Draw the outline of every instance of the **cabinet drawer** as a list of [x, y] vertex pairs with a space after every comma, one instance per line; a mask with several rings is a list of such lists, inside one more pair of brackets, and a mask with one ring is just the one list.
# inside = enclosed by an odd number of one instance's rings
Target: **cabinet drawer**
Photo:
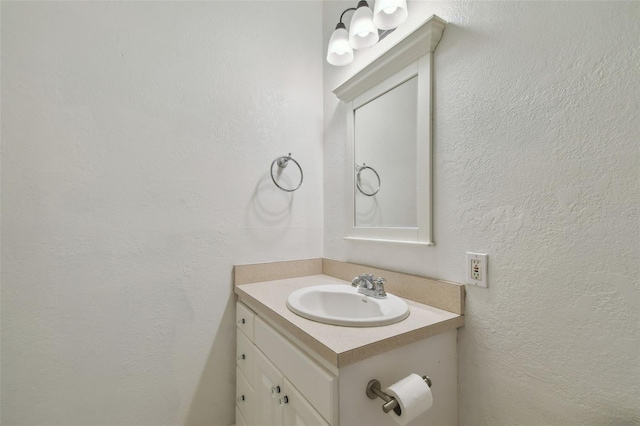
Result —
[[237, 365], [243, 373], [247, 381], [252, 388], [255, 388], [254, 380], [255, 374], [256, 355], [255, 351], [256, 351], [254, 344], [249, 341], [248, 337], [246, 337], [244, 333], [238, 330], [237, 335]]
[[256, 404], [253, 390], [247, 381], [240, 369], [236, 367], [236, 408], [239, 409], [248, 424], [254, 424], [253, 415], [255, 410]]
[[337, 410], [337, 378], [319, 365], [303, 352], [259, 318], [255, 318], [255, 342], [258, 347], [296, 388], [327, 421], [331, 423]]
[[243, 331], [250, 341], [254, 342], [254, 324], [255, 314], [249, 309], [244, 305], [238, 302], [236, 305], [236, 322], [239, 329]]

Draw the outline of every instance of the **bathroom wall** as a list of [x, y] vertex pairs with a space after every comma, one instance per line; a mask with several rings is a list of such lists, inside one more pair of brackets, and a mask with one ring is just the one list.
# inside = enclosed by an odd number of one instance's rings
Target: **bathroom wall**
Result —
[[[463, 282], [465, 251], [489, 253], [489, 288], [467, 287], [465, 326], [459, 331], [459, 420], [461, 425], [638, 424], [640, 392], [640, 150], [638, 131], [640, 8], [639, 2], [409, 2], [410, 21], [368, 52], [356, 52], [356, 62], [341, 69], [324, 64], [324, 134], [325, 257]], [[350, 189], [345, 182], [353, 167], [345, 163], [345, 106], [330, 92], [370, 60], [433, 13], [450, 22], [435, 53], [434, 104], [434, 225], [436, 247], [420, 247], [344, 241]], [[354, 2], [326, 2], [324, 6], [324, 48], [342, 11]]]
[[[10, 2], [2, 1], [2, 165], [2, 425], [226, 425], [234, 422], [235, 344], [232, 268], [234, 264], [317, 257], [322, 255], [322, 5], [318, 2]], [[267, 172], [274, 157], [290, 152], [304, 168], [304, 184], [291, 195], [275, 188]], [[283, 177], [295, 184], [295, 169], [287, 168]]]

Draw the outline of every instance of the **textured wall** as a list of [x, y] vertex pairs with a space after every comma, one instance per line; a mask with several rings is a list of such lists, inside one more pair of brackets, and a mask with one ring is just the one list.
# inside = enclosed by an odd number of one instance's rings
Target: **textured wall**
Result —
[[[638, 2], [410, 2], [411, 21], [374, 49], [356, 54], [357, 62], [345, 68], [324, 67], [325, 168], [325, 256], [462, 282], [465, 251], [488, 252], [490, 289], [468, 288], [465, 326], [459, 332], [459, 418], [462, 425], [565, 424], [640, 424], [640, 282], [640, 161], [639, 156], [640, 6]], [[345, 158], [345, 109], [330, 91], [418, 22], [435, 13], [450, 22], [435, 53], [434, 134], [435, 247], [420, 248], [343, 241], [349, 191]], [[342, 10], [352, 2], [327, 2], [324, 8], [324, 46]]]
[[[229, 424], [234, 421], [235, 331], [231, 275], [233, 264], [313, 257], [322, 255], [322, 103], [321, 4], [315, 2], [2, 2], [2, 425], [94, 425]], [[306, 182], [294, 195], [275, 189], [267, 172], [273, 158], [291, 151], [304, 168]]]

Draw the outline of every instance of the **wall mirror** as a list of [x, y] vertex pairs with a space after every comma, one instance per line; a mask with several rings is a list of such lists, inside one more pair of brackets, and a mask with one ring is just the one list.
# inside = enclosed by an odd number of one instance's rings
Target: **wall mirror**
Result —
[[404, 38], [344, 83], [334, 90], [335, 95], [347, 104], [347, 128], [348, 156], [347, 163], [350, 168], [352, 195], [346, 235], [347, 239], [399, 242], [432, 246], [432, 170], [431, 163], [432, 141], [432, 74], [433, 52], [441, 37], [446, 22], [433, 15]]

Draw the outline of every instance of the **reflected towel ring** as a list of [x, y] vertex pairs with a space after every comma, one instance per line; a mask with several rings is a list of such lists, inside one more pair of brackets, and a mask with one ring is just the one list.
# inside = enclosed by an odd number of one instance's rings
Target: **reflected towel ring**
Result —
[[[380, 190], [381, 180], [379, 175], [376, 170], [371, 167], [366, 165], [364, 162], [362, 166], [356, 165], [357, 174], [356, 177], [356, 187], [363, 195], [368, 196], [373, 196], [377, 194]], [[363, 190], [360, 186], [359, 181], [360, 183], [360, 173], [366, 169], [370, 169], [376, 176], [378, 180], [378, 187], [372, 193], [368, 193]]]
[[[280, 189], [287, 192], [293, 192], [300, 188], [302, 184], [303, 180], [303, 171], [300, 165], [296, 160], [291, 157], [291, 153], [289, 153], [288, 156], [280, 156], [272, 161], [270, 169], [270, 173], [273, 183]], [[300, 171], [300, 182], [295, 188], [291, 189], [284, 188], [278, 184], [274, 176], [273, 171], [273, 167], [276, 163], [280, 169], [284, 169], [288, 166], [289, 160], [296, 164]]]

